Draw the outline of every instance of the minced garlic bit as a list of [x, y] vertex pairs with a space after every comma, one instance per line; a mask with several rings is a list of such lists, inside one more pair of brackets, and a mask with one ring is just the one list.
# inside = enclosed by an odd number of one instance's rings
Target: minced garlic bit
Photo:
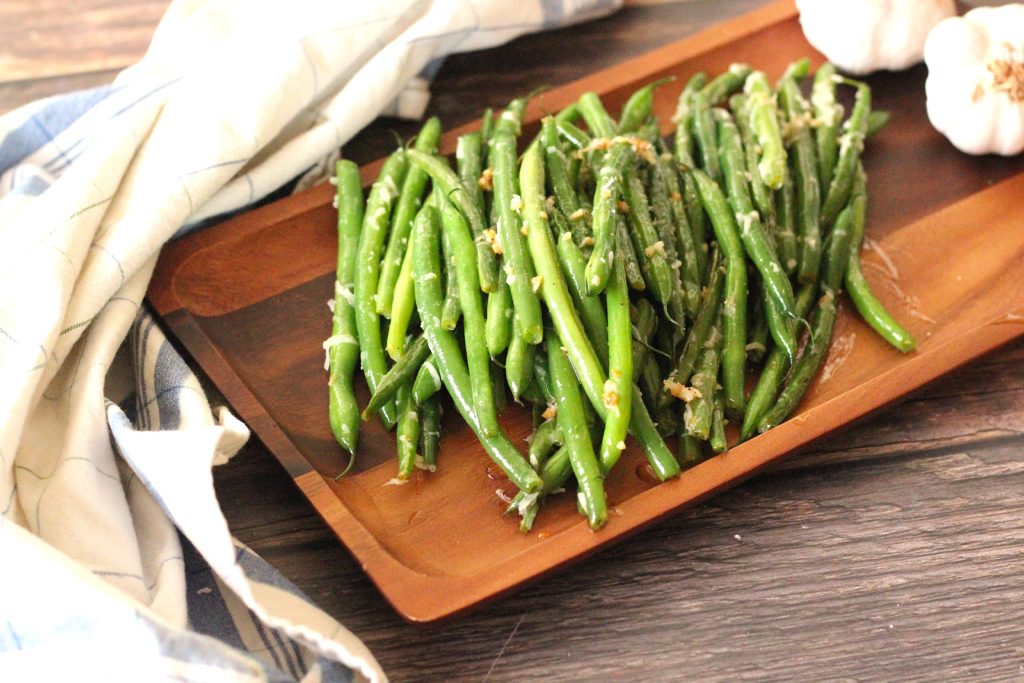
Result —
[[619, 200], [617, 204], [617, 208], [619, 212], [624, 215], [629, 214], [630, 210], [628, 203], [623, 200]]
[[574, 221], [582, 219], [589, 215], [590, 212], [584, 208], [579, 208], [567, 217], [570, 221]]
[[651, 257], [656, 253], [664, 257], [666, 255], [664, 242], [659, 240], [653, 244], [645, 248], [644, 252], [647, 257]]
[[513, 194], [513, 195], [510, 201], [510, 209], [517, 213], [521, 213], [524, 203], [521, 197], [517, 194]]
[[601, 196], [606, 199], [607, 199], [611, 198], [612, 194], [611, 190], [606, 188], [602, 190]]
[[557, 415], [558, 411], [556, 403], [549, 403], [542, 415], [543, 419], [554, 419]]
[[697, 389], [693, 387], [689, 387], [680, 383], [671, 377], [663, 380], [663, 388], [674, 397], [687, 403], [697, 398], [702, 397], [702, 393]]
[[485, 191], [493, 191], [493, 170], [490, 168], [485, 168], [482, 172], [477, 184]]
[[414, 464], [417, 469], [420, 469], [425, 471], [434, 472], [436, 471], [436, 464], [427, 464], [426, 462], [420, 454], [416, 454]]
[[581, 241], [581, 246], [593, 246], [595, 243], [593, 236], [585, 236]]
[[513, 502], [513, 498], [509, 496], [505, 493], [503, 489], [496, 489], [495, 492], [496, 496], [506, 504], [510, 504]]
[[682, 195], [677, 191], [672, 191], [670, 195], [671, 200], [674, 201], [681, 201], [682, 199]]
[[328, 178], [328, 180], [329, 184], [333, 186], [337, 186], [338, 182], [338, 178], [336, 176], [332, 176]]
[[749, 342], [745, 347], [745, 351], [757, 351], [764, 352], [767, 350], [765, 345], [759, 342]]
[[333, 313], [335, 312], [336, 300], [334, 299], [329, 299], [325, 302], [329, 310]]
[[524, 236], [528, 236], [529, 232], [528, 224], [524, 221], [520, 228], [520, 233]]
[[543, 277], [541, 274], [531, 278], [531, 288], [534, 293], [537, 293], [540, 289], [543, 283]]
[[385, 486], [397, 486], [404, 485], [408, 483], [407, 479], [392, 478], [383, 485]]
[[621, 439], [616, 445], [616, 449], [621, 451], [625, 450], [626, 446], [625, 442]]
[[607, 379], [603, 387], [602, 402], [607, 408], [616, 412], [616, 415], [619, 411], [619, 395], [617, 391], [617, 385], [615, 381], [611, 379]]
[[549, 216], [547, 212], [542, 210], [538, 214], [540, 218], [547, 220]]
[[483, 231], [484, 237], [494, 253], [499, 255], [503, 253], [503, 250], [500, 244], [496, 229], [492, 228], [488, 228]]

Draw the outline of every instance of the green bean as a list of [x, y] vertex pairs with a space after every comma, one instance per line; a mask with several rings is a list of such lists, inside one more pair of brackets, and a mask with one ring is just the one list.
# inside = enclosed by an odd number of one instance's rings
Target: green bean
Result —
[[443, 411], [439, 400], [435, 397], [424, 403], [420, 408], [422, 419], [422, 441], [421, 445], [422, 455], [422, 467], [428, 471], [435, 471], [440, 442], [440, 425]]
[[[442, 231], [442, 252], [444, 259], [445, 296], [443, 304], [441, 322], [442, 327], [448, 330], [453, 330], [457, 327], [462, 311], [459, 294], [459, 278], [455, 263], [456, 259], [448, 235], [447, 231]], [[438, 209], [448, 203], [442, 198], [438, 204]], [[445, 211], [441, 211], [443, 218]]]
[[385, 350], [390, 358], [397, 361], [403, 355], [405, 344], [406, 334], [415, 309], [412, 274], [412, 253], [411, 242], [407, 240], [407, 246], [402, 265], [395, 287], [386, 339]]
[[414, 400], [417, 405], [423, 405], [435, 395], [441, 388], [443, 384], [432, 355], [431, 354], [423, 363], [418, 370], [413, 383], [413, 396]]
[[424, 362], [431, 353], [426, 339], [421, 335], [409, 346], [399, 360], [381, 379], [372, 395], [368, 404], [362, 414], [363, 419], [367, 419], [396, 396], [401, 386], [408, 385], [413, 381]]
[[[656, 361], [653, 357], [649, 357], [641, 369], [639, 385], [644, 403], [651, 414], [657, 416], [663, 407], [662, 402], [664, 397], [668, 396], [662, 382], [660, 370]], [[666, 433], [659, 428], [659, 433], [664, 437]]]
[[494, 291], [497, 285], [498, 275], [498, 267], [495, 254], [485, 233], [486, 228], [484, 214], [480, 212], [475, 200], [464, 187], [458, 176], [448, 165], [446, 160], [414, 150], [408, 150], [407, 155], [411, 163], [427, 172], [435, 186], [435, 190], [442, 193], [455, 204], [467, 219], [472, 230], [476, 247], [478, 274], [482, 290], [486, 292]]
[[700, 157], [700, 166], [715, 182], [722, 183], [723, 179], [718, 150], [714, 117], [711, 105], [703, 91], [692, 95], [692, 128], [697, 150]]
[[561, 121], [556, 119], [556, 127], [559, 137], [567, 141], [573, 147], [578, 150], [584, 149], [588, 147], [592, 140], [591, 136], [576, 126], [567, 121]]
[[888, 124], [891, 116], [889, 111], [873, 110], [869, 113], [866, 134], [868, 138], [872, 137]]
[[716, 321], [721, 303], [725, 280], [723, 267], [720, 262], [719, 249], [716, 244], [711, 259], [712, 265], [702, 299], [701, 306], [688, 335], [684, 348], [677, 361], [674, 380], [682, 384], [687, 384], [693, 372], [700, 352], [704, 347], [709, 334]]
[[[566, 346], [568, 355], [579, 381], [595, 409], [603, 420], [608, 414], [603, 399], [604, 371], [584, 330], [558, 266], [555, 247], [547, 229], [529, 230], [528, 236], [530, 251], [541, 278], [540, 292], [559, 337]], [[679, 475], [678, 465], [654, 426], [647, 411], [634, 401], [630, 429], [640, 443], [655, 473], [663, 480]], [[544, 226], [547, 219], [543, 216], [544, 196], [544, 169], [537, 143], [530, 146], [524, 155], [520, 170], [520, 182], [523, 193], [527, 221], [534, 226]]]
[[796, 233], [794, 228], [795, 220], [795, 193], [793, 173], [789, 173], [781, 189], [775, 192], [777, 224], [776, 234], [777, 252], [781, 263], [787, 275], [793, 276], [796, 272], [798, 266]]
[[481, 121], [481, 139], [483, 145], [486, 145], [490, 140], [493, 134], [494, 124], [494, 114], [492, 108], [486, 108], [483, 113]]
[[850, 296], [863, 319], [884, 339], [901, 352], [906, 353], [913, 350], [917, 346], [913, 336], [898, 323], [878, 300], [873, 293], [863, 274], [860, 259], [860, 251], [864, 235], [866, 219], [866, 181], [861, 168], [854, 186], [853, 196], [851, 200], [852, 215], [850, 252], [845, 277], [845, 283]]
[[534, 431], [529, 438], [528, 452], [529, 460], [534, 469], [539, 471], [543, 466], [549, 454], [559, 445], [563, 443], [563, 436], [556, 419], [545, 419]]
[[647, 299], [640, 299], [633, 310], [632, 335], [633, 339], [632, 352], [633, 383], [637, 382], [641, 370], [645, 364], [650, 353], [650, 343], [656, 327], [656, 314], [654, 308]]
[[336, 165], [338, 220], [338, 251], [332, 321], [331, 343], [327, 346], [329, 377], [328, 383], [330, 425], [337, 442], [345, 449], [354, 454], [358, 438], [359, 413], [352, 382], [352, 378], [359, 351], [353, 306], [352, 289], [356, 266], [356, 255], [361, 225], [365, 216], [361, 182], [358, 166], [351, 161], [341, 160]]
[[610, 139], [616, 135], [616, 123], [606, 111], [598, 95], [593, 92], [585, 92], [579, 98], [577, 103], [581, 114], [591, 132], [594, 137]]
[[758, 167], [760, 177], [769, 188], [778, 189], [782, 186], [787, 172], [787, 157], [778, 120], [778, 112], [775, 98], [766, 76], [761, 72], [753, 72], [747, 77], [744, 88], [749, 104], [749, 124], [758, 142], [761, 152]]
[[689, 79], [679, 97], [675, 114], [672, 121], [675, 125], [674, 149], [676, 161], [690, 169], [694, 166], [693, 157], [693, 140], [691, 132], [692, 116], [692, 104], [691, 99], [693, 93], [703, 88], [706, 81], [706, 74], [699, 72]]
[[505, 277], [511, 291], [516, 328], [528, 344], [540, 343], [543, 334], [540, 305], [534, 289], [534, 269], [520, 228], [521, 223], [517, 209], [521, 201], [515, 193], [516, 139], [508, 132], [496, 131], [490, 147], [490, 158], [493, 168], [494, 200], [498, 216], [497, 230], [503, 252]]
[[485, 329], [487, 349], [491, 356], [497, 357], [508, 348], [513, 333], [513, 314], [511, 292], [506, 282], [501, 278], [495, 291], [488, 294], [486, 323]]
[[659, 87], [675, 80], [672, 75], [652, 82], [634, 92], [623, 106], [618, 127], [619, 134], [628, 134], [637, 130], [648, 118], [652, 114], [654, 91]]
[[791, 79], [798, 83], [808, 76], [810, 72], [811, 64], [809, 58], [803, 57], [789, 64], [780, 79], [777, 87], [781, 88], [781, 83], [787, 79]]
[[864, 145], [872, 99], [870, 87], [865, 83], [846, 81], [857, 88], [855, 103], [849, 119], [845, 122], [839, 144], [839, 160], [821, 211], [821, 221], [828, 226], [835, 220], [841, 210], [847, 205], [853, 186], [858, 164]]
[[[747, 175], [753, 200], [769, 235], [775, 235], [775, 202], [773, 193], [761, 176], [759, 169], [759, 157], [758, 152], [759, 146], [751, 126], [749, 101], [746, 95], [734, 95], [730, 100], [730, 105], [735, 115], [735, 122], [740, 134], [745, 162], [744, 168]], [[783, 149], [783, 160], [785, 163], [785, 153]]]
[[[742, 423], [740, 439], [745, 441], [754, 433], [760, 418], [770, 407], [775, 400], [780, 386], [791, 364], [790, 360], [782, 349], [774, 346], [768, 354], [757, 383], [749, 398]], [[799, 320], [807, 317], [817, 292], [817, 284], [806, 284], [801, 287], [796, 297], [796, 312]]]
[[723, 307], [719, 311], [717, 322], [711, 329], [697, 362], [696, 370], [691, 379], [691, 384], [697, 395], [687, 403], [684, 413], [684, 426], [687, 433], [703, 441], [707, 440], [710, 435], [720, 363], [724, 362], [722, 351], [723, 337], [720, 331], [723, 321]]
[[639, 292], [646, 291], [647, 285], [642, 273], [638, 258], [629, 235], [626, 217], [618, 213], [615, 218], [615, 240], [613, 252], [623, 261], [629, 288]]
[[679, 459], [684, 468], [692, 467], [700, 462], [703, 457], [699, 440], [688, 434], [681, 434], [679, 441], [680, 456]]
[[[765, 233], [758, 214], [754, 209], [744, 172], [744, 157], [738, 129], [725, 112], [719, 114], [719, 147], [721, 151], [728, 193], [728, 202], [734, 213], [742, 242], [748, 256], [759, 272], [767, 295], [775, 310], [768, 313], [769, 328], [775, 342], [789, 353], [792, 359], [796, 351], [795, 329], [791, 321], [795, 318], [792, 286], [785, 274]], [[780, 315], [771, 315], [775, 311]]]
[[738, 228], [722, 191], [707, 174], [696, 170], [694, 174], [704, 207], [710, 217], [718, 241], [726, 260], [726, 279], [723, 306], [723, 349], [722, 353], [723, 385], [726, 407], [731, 412], [741, 414], [744, 407], [747, 282], [744, 251]]
[[820, 66], [815, 74], [811, 96], [811, 102], [814, 116], [818, 123], [814, 131], [817, 155], [819, 181], [822, 188], [828, 188], [831, 183], [837, 162], [839, 129], [842, 119], [842, 106], [837, 103], [835, 97], [836, 84], [834, 78], [837, 70], [833, 64], [826, 62]]
[[590, 296], [586, 294], [585, 273], [586, 260], [582, 252], [569, 233], [563, 233], [557, 241], [557, 251], [559, 262], [575, 307], [580, 317], [587, 336], [592, 340], [594, 348], [604, 366], [607, 362], [608, 339], [607, 334], [607, 319], [599, 296]]
[[836, 302], [848, 260], [851, 234], [852, 208], [848, 206], [838, 217], [829, 237], [818, 305], [811, 319], [809, 341], [802, 354], [793, 367], [786, 385], [770, 409], [759, 419], [757, 430], [762, 433], [778, 425], [796, 408], [824, 359], [829, 348], [837, 311]]
[[631, 147], [626, 143], [615, 143], [611, 148], [599, 172], [594, 202], [592, 228], [594, 239], [594, 248], [586, 267], [586, 275], [587, 293], [592, 296], [599, 294], [605, 289], [614, 259], [614, 245], [616, 241], [615, 223], [618, 206], [623, 190], [623, 171], [632, 159]]
[[489, 436], [481, 429], [472, 402], [472, 388], [468, 370], [455, 336], [440, 326], [442, 299], [439, 277], [439, 228], [437, 219], [416, 222], [414, 229], [414, 270], [415, 292], [422, 326], [443, 381], [458, 411], [474, 431], [488, 455], [520, 489], [532, 493], [540, 490], [543, 482], [518, 452], [501, 429], [493, 436]]
[[[700, 303], [701, 267], [697, 257], [700, 250], [694, 240], [693, 234], [683, 202], [677, 175], [668, 160], [661, 158], [654, 170], [654, 181], [656, 189], [661, 184], [668, 195], [668, 202], [671, 213], [671, 223], [675, 238], [677, 256], [679, 260], [679, 276], [685, 295], [686, 310], [691, 317], [696, 315]], [[673, 263], [673, 269], [677, 264]]]
[[721, 393], [716, 393], [715, 397], [714, 408], [712, 415], [711, 431], [709, 437], [709, 442], [714, 453], [722, 453], [726, 452], [728, 448], [725, 429], [726, 420], [724, 418], [724, 403]]
[[[746, 347], [748, 361], [756, 364], [763, 358], [767, 350], [768, 335], [769, 335], [766, 310], [765, 311], [766, 301], [762, 286], [759, 287], [761, 296], [754, 296], [748, 314], [748, 338]], [[756, 276], [748, 272], [748, 278]]]
[[486, 345], [485, 320], [475, 265], [473, 243], [469, 228], [461, 214], [453, 204], [447, 204], [442, 211], [442, 228], [451, 248], [449, 273], [457, 273], [458, 289], [457, 298], [460, 303], [464, 321], [463, 330], [467, 362], [472, 388], [474, 406], [481, 429], [485, 434], [493, 435], [499, 432], [498, 422], [490, 373], [490, 359]]
[[[420, 207], [428, 176], [424, 171], [418, 168], [410, 168], [406, 174], [394, 212], [386, 250], [382, 261], [376, 299], [376, 308], [379, 315], [390, 316], [395, 289], [413, 221]], [[437, 116], [429, 118], [416, 137], [414, 149], [429, 154], [435, 154], [441, 131], [441, 124]]]
[[515, 321], [513, 329], [513, 334], [505, 360], [507, 383], [512, 393], [514, 400], [519, 401], [533, 378], [534, 362], [535, 353], [533, 344], [527, 343], [518, 329], [519, 322]]
[[632, 361], [632, 332], [629, 307], [629, 294], [623, 265], [620, 261], [615, 267], [606, 292], [609, 349], [608, 374], [603, 393], [608, 412], [599, 451], [602, 470], [606, 475], [614, 467], [625, 448], [625, 442], [631, 415], [633, 374]]
[[[407, 168], [406, 152], [400, 149], [389, 157], [382, 168], [379, 178], [373, 185], [367, 203], [357, 251], [357, 265], [354, 281], [354, 304], [356, 328], [360, 351], [360, 362], [370, 390], [375, 391], [380, 380], [386, 372], [387, 366], [381, 335], [380, 323], [374, 301], [377, 291], [381, 254], [388, 224], [388, 218], [399, 193], [398, 188], [405, 176]], [[380, 410], [380, 417], [386, 428], [390, 429], [395, 423], [395, 408], [393, 403], [387, 403]]]
[[554, 118], [559, 123], [568, 123], [572, 124], [580, 118], [581, 114], [577, 103], [573, 102], [568, 105], [556, 114]]
[[667, 261], [663, 242], [659, 245], [659, 236], [651, 219], [651, 211], [643, 184], [632, 166], [627, 166], [624, 176], [623, 195], [629, 208], [627, 218], [630, 227], [629, 234], [643, 274], [645, 283], [657, 302], [668, 304], [672, 291], [672, 271]]
[[495, 119], [493, 130], [493, 135], [506, 134], [517, 138], [521, 133], [522, 123], [526, 107], [531, 99], [545, 88], [539, 88], [522, 97], [516, 98], [510, 101], [503, 111], [501, 115]]
[[398, 388], [397, 404], [399, 413], [396, 432], [397, 442], [398, 468], [397, 478], [401, 481], [407, 480], [411, 476], [416, 464], [417, 456], [416, 449], [420, 439], [420, 430], [419, 415], [412, 397], [412, 392], [409, 384], [405, 383]]
[[459, 137], [456, 146], [456, 162], [457, 172], [463, 187], [479, 210], [481, 217], [486, 215], [483, 189], [480, 184], [480, 180], [483, 170], [483, 144], [480, 132], [471, 132]]
[[542, 501], [549, 495], [563, 488], [573, 473], [569, 457], [569, 450], [566, 446], [562, 446], [544, 462], [539, 472], [543, 484], [539, 496], [529, 496], [522, 492], [518, 492], [506, 509], [506, 514], [516, 511], [520, 512], [522, 519], [519, 530], [524, 533], [530, 530]]
[[547, 337], [547, 354], [549, 367], [558, 409], [557, 422], [569, 453], [569, 458], [579, 489], [579, 499], [587, 515], [591, 529], [599, 529], [607, 520], [607, 504], [604, 490], [602, 469], [594, 452], [584, 417], [579, 387], [572, 365], [560, 347], [561, 342], [554, 334]]
[[780, 85], [780, 100], [787, 119], [789, 128], [793, 131], [790, 146], [794, 154], [794, 167], [796, 179], [797, 209], [796, 214], [800, 240], [797, 273], [798, 279], [802, 284], [817, 281], [821, 258], [821, 235], [820, 190], [814, 141], [809, 130], [807, 105], [800, 94], [796, 81], [791, 78], [784, 78]]
[[701, 90], [701, 94], [705, 97], [712, 106], [723, 104], [727, 101], [729, 96], [743, 87], [745, 81], [752, 70], [747, 64], [735, 63], [730, 65], [728, 69], [710, 82]]

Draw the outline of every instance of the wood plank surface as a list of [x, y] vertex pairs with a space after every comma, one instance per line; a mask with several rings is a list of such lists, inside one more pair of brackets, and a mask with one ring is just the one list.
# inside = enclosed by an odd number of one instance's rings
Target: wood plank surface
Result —
[[[1017, 342], [941, 380], [910, 401], [740, 487], [673, 518], [601, 554], [466, 617], [423, 627], [402, 623], [315, 514], [274, 459], [255, 440], [214, 476], [232, 530], [365, 641], [394, 680], [579, 680], [601, 678], [640, 680], [1020, 680], [1024, 675], [1024, 456], [1024, 342]], [[554, 86], [683, 36], [708, 24], [764, 3], [760, 0], [694, 0], [682, 3], [644, 3], [587, 26], [521, 39], [504, 48], [449, 59], [438, 77], [431, 107], [450, 127], [470, 119], [484, 106], [496, 106], [541, 77]], [[67, 25], [42, 20], [75, 9], [15, 1], [0, 8], [8, 33], [40, 25], [74, 33]], [[346, 153], [362, 163], [377, 157], [393, 143], [388, 129], [407, 125], [379, 120], [347, 147]], [[44, 69], [18, 86], [32, 97], [59, 92], [73, 74]], [[7, 86], [0, 84], [0, 112], [11, 108]]]

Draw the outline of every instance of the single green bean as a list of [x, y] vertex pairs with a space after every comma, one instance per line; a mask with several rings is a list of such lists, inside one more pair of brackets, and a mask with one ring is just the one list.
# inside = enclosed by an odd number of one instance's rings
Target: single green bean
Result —
[[715, 122], [711, 104], [702, 92], [694, 94], [691, 99], [692, 105], [692, 130], [700, 160], [700, 166], [715, 182], [722, 183], [723, 179], [717, 146]]
[[[360, 351], [360, 361], [369, 389], [373, 392], [388, 369], [382, 342], [380, 323], [374, 300], [377, 293], [381, 254], [386, 236], [389, 214], [399, 194], [398, 189], [404, 178], [407, 170], [407, 152], [400, 149], [393, 153], [386, 161], [377, 180], [373, 185], [367, 203], [357, 251], [357, 265], [354, 281], [354, 304], [356, 328]], [[379, 413], [383, 424], [388, 430], [395, 425], [395, 405], [389, 402], [381, 408]]]
[[724, 194], [716, 183], [706, 174], [700, 171], [695, 171], [702, 202], [710, 218], [718, 241], [726, 260], [726, 272], [723, 307], [723, 320], [722, 381], [726, 407], [731, 413], [742, 414], [745, 401], [744, 391], [746, 354], [745, 349], [746, 339], [747, 277], [744, 251], [737, 226]]
[[721, 393], [716, 393], [709, 440], [710, 446], [715, 453], [725, 453], [728, 449], [725, 429], [726, 421], [724, 417], [724, 402]]
[[534, 269], [520, 228], [522, 224], [519, 214], [521, 210], [521, 198], [515, 193], [516, 175], [516, 137], [506, 132], [496, 131], [490, 147], [490, 158], [493, 169], [494, 199], [498, 217], [497, 230], [503, 252], [505, 277], [511, 291], [516, 328], [528, 344], [536, 344], [541, 341], [543, 334], [540, 304], [535, 292]]
[[592, 226], [594, 241], [594, 248], [586, 267], [587, 294], [594, 296], [604, 291], [614, 260], [614, 246], [616, 241], [615, 224], [619, 201], [623, 190], [623, 171], [632, 159], [631, 149], [628, 143], [615, 143], [611, 148], [598, 175], [594, 202]]
[[674, 230], [677, 256], [679, 260], [679, 276], [684, 290], [687, 314], [695, 316], [700, 305], [701, 267], [698, 256], [702, 255], [706, 257], [696, 243], [685, 207], [677, 176], [669, 160], [661, 157], [657, 166], [654, 170], [654, 185], [663, 184], [668, 197], [672, 225]]
[[629, 308], [629, 292], [625, 277], [624, 267], [620, 260], [615, 267], [606, 292], [609, 349], [608, 362], [609, 374], [604, 386], [603, 397], [608, 410], [599, 451], [599, 455], [602, 471], [606, 474], [611, 471], [625, 449], [625, 442], [631, 415], [633, 374], [632, 361], [632, 333]]
[[399, 394], [399, 390], [402, 386], [411, 384], [422, 366], [430, 354], [430, 350], [426, 339], [421, 335], [409, 346], [399, 360], [381, 379], [372, 395], [368, 404], [362, 414], [363, 419], [367, 419]]
[[505, 280], [501, 278], [495, 291], [488, 294], [486, 323], [485, 329], [487, 349], [491, 356], [497, 357], [508, 348], [513, 332], [513, 313], [511, 292]]
[[552, 451], [563, 442], [563, 436], [556, 419], [546, 419], [538, 426], [530, 436], [528, 443], [528, 454], [529, 460], [534, 469], [539, 471]]
[[585, 149], [589, 146], [592, 140], [591, 136], [587, 133], [571, 123], [566, 121], [561, 121], [556, 119], [556, 127], [559, 137], [563, 139], [577, 150]]
[[586, 92], [580, 96], [577, 103], [581, 114], [594, 137], [610, 139], [616, 135], [616, 123], [606, 111], [598, 95], [593, 92]]
[[570, 293], [587, 335], [592, 340], [594, 348], [604, 366], [607, 362], [608, 339], [607, 334], [607, 319], [599, 296], [590, 296], [586, 294], [585, 275], [586, 258], [569, 233], [563, 233], [557, 243], [558, 259]]
[[679, 439], [680, 461], [684, 468], [689, 468], [699, 463], [703, 458], [700, 441], [694, 437], [688, 434], [682, 434]]
[[778, 189], [782, 186], [787, 172], [787, 157], [778, 120], [778, 111], [774, 94], [766, 76], [763, 72], [755, 71], [748, 76], [745, 83], [744, 90], [748, 98], [749, 110], [749, 125], [757, 140], [761, 151], [758, 169], [760, 177], [770, 189]]
[[684, 413], [684, 426], [688, 434], [704, 441], [710, 437], [720, 363], [725, 361], [722, 354], [723, 337], [720, 331], [722, 323], [722, 309], [719, 309], [718, 319], [709, 332], [708, 338], [699, 356], [695, 372], [691, 379], [691, 384], [697, 395], [687, 403]]
[[620, 213], [615, 216], [615, 242], [613, 252], [623, 261], [629, 288], [639, 292], [646, 291], [647, 287], [638, 258], [629, 235], [626, 217]]
[[356, 255], [361, 227], [364, 217], [364, 206], [360, 176], [358, 166], [350, 161], [341, 159], [336, 165], [338, 220], [338, 251], [333, 309], [331, 342], [327, 347], [329, 410], [330, 425], [337, 442], [350, 453], [354, 453], [358, 439], [359, 423], [359, 412], [353, 388], [352, 379], [359, 352], [352, 291], [356, 268]]
[[542, 124], [542, 138], [544, 143], [547, 178], [557, 200], [559, 206], [566, 216], [577, 244], [581, 244], [584, 239], [590, 235], [590, 229], [588, 221], [589, 212], [581, 211], [575, 190], [569, 178], [566, 168], [566, 160], [558, 143], [557, 129], [553, 117], [545, 117]]
[[603, 483], [603, 473], [593, 448], [584, 415], [582, 401], [577, 380], [571, 364], [560, 346], [562, 342], [554, 335], [549, 335], [547, 341], [548, 364], [558, 408], [557, 422], [569, 453], [569, 458], [579, 489], [579, 500], [586, 513], [590, 527], [595, 530], [603, 526], [607, 519], [607, 504]]
[[[748, 360], [753, 363], [759, 363], [766, 353], [769, 333], [765, 308], [766, 300], [762, 286], [758, 279], [758, 286], [760, 296], [754, 296], [748, 314], [748, 338], [746, 346]], [[748, 272], [748, 282], [751, 277], [756, 277], [756, 272], [752, 273]]]
[[406, 383], [399, 387], [397, 404], [399, 413], [396, 432], [397, 440], [398, 470], [397, 478], [401, 481], [407, 480], [413, 473], [418, 456], [416, 450], [420, 440], [420, 428], [419, 415], [413, 399], [410, 384]]
[[872, 137], [887, 125], [891, 117], [890, 111], [873, 110], [869, 113], [866, 135], [868, 138]]
[[740, 63], [735, 63], [730, 65], [728, 69], [704, 86], [701, 93], [712, 106], [724, 104], [733, 93], [741, 89], [752, 70], [750, 66]]
[[526, 342], [518, 329], [518, 322], [514, 322], [513, 335], [505, 358], [506, 376], [507, 383], [515, 401], [520, 401], [533, 378], [535, 352], [534, 345]]
[[416, 221], [414, 228], [414, 275], [416, 299], [422, 325], [440, 375], [458, 411], [474, 431], [488, 455], [521, 490], [533, 493], [540, 490], [543, 482], [522, 457], [502, 430], [490, 437], [481, 430], [472, 402], [472, 387], [467, 367], [455, 336], [440, 326], [442, 299], [441, 293], [439, 253], [440, 249], [438, 220]]
[[819, 181], [822, 188], [828, 188], [832, 181], [838, 156], [838, 136], [843, 113], [842, 106], [837, 103], [835, 98], [836, 84], [834, 77], [837, 71], [833, 64], [826, 62], [819, 67], [815, 74], [811, 95], [811, 102], [814, 116], [818, 123], [814, 131], [817, 155]]
[[399, 276], [396, 282], [386, 340], [385, 350], [390, 358], [397, 361], [404, 352], [406, 334], [415, 309], [415, 302], [412, 275], [412, 253], [411, 242], [407, 240], [407, 246]]
[[442, 211], [442, 221], [443, 233], [447, 238], [452, 254], [448, 268], [450, 272], [457, 272], [458, 288], [457, 296], [462, 310], [464, 343], [472, 389], [474, 407], [482, 430], [487, 435], [498, 434], [499, 428], [490, 371], [490, 358], [487, 350], [484, 313], [474, 260], [474, 247], [469, 228], [461, 214], [453, 204], [447, 204]]
[[564, 108], [555, 115], [556, 122], [573, 123], [580, 118], [581, 114], [577, 103], [573, 102]]
[[[442, 310], [441, 325], [448, 330], [454, 330], [457, 326], [462, 313], [459, 289], [460, 289], [458, 272], [456, 268], [456, 257], [450, 242], [447, 231], [442, 231], [442, 252], [444, 259], [445, 297]], [[442, 201], [438, 203], [439, 211], [441, 206], [451, 205], [442, 198]], [[441, 210], [442, 217], [446, 211]]]
[[820, 191], [815, 146], [808, 122], [809, 113], [806, 102], [801, 95], [796, 82], [793, 78], [784, 78], [780, 85], [779, 95], [791, 135], [790, 147], [793, 152], [796, 181], [797, 209], [796, 214], [799, 231], [799, 249], [797, 277], [801, 283], [816, 282], [821, 260], [821, 230]]
[[431, 354], [423, 363], [418, 370], [413, 383], [413, 397], [417, 405], [423, 405], [435, 395], [441, 388], [443, 384], [432, 355]]
[[569, 450], [566, 446], [562, 446], [544, 462], [539, 472], [543, 484], [539, 496], [528, 495], [522, 492], [518, 492], [506, 509], [506, 514], [510, 514], [514, 511], [518, 511], [522, 518], [519, 530], [524, 533], [530, 531], [542, 501], [548, 496], [564, 487], [573, 473], [569, 457]]
[[[428, 177], [424, 171], [418, 168], [412, 168], [406, 173], [395, 208], [386, 250], [382, 260], [376, 300], [376, 307], [379, 315], [390, 316], [395, 290], [413, 221], [420, 207]], [[416, 138], [413, 148], [427, 154], [435, 154], [441, 132], [441, 122], [435, 115], [426, 121]]]
[[903, 354], [911, 351], [917, 346], [914, 337], [896, 321], [875, 296], [865, 278], [861, 267], [860, 251], [864, 236], [866, 217], [866, 179], [861, 168], [854, 186], [854, 193], [851, 201], [852, 215], [850, 252], [845, 277], [845, 283], [851, 298], [862, 317], [876, 332]]
[[651, 339], [655, 331], [656, 323], [656, 314], [654, 308], [647, 299], [639, 299], [634, 308], [632, 316], [632, 334], [633, 338], [632, 353], [633, 382], [637, 383], [641, 371], [650, 355], [651, 345]]
[[776, 236], [777, 252], [781, 263], [786, 274], [791, 277], [796, 273], [798, 265], [797, 243], [795, 225], [796, 221], [795, 194], [793, 172], [787, 174], [782, 188], [775, 192], [776, 211], [777, 221]]
[[762, 178], [759, 169], [759, 145], [751, 125], [749, 101], [746, 95], [734, 95], [730, 100], [730, 105], [735, 115], [735, 121], [741, 137], [745, 161], [745, 170], [754, 203], [769, 235], [774, 235], [776, 216], [774, 195], [772, 191]]
[[490, 140], [493, 134], [494, 124], [494, 114], [492, 108], [488, 108], [484, 110], [481, 120], [481, 136], [483, 145], [486, 145]]
[[681, 93], [677, 103], [677, 107], [673, 120], [675, 126], [674, 149], [676, 161], [690, 169], [694, 166], [693, 157], [693, 140], [691, 132], [692, 116], [692, 104], [691, 99], [693, 93], [703, 88], [706, 81], [706, 74], [699, 72], [690, 78]]
[[463, 187], [474, 203], [482, 216], [486, 215], [483, 189], [480, 184], [480, 179], [483, 172], [483, 159], [484, 153], [481, 132], [471, 132], [459, 137], [456, 146], [456, 168]]
[[623, 106], [618, 127], [619, 134], [628, 134], [635, 131], [646, 122], [652, 111], [654, 94], [655, 89], [675, 80], [674, 76], [670, 76], [653, 81], [634, 92]]
[[421, 445], [423, 469], [431, 472], [436, 471], [437, 455], [439, 451], [440, 439], [440, 429], [443, 410], [439, 400], [435, 397], [425, 402], [419, 409], [422, 416], [422, 441]]

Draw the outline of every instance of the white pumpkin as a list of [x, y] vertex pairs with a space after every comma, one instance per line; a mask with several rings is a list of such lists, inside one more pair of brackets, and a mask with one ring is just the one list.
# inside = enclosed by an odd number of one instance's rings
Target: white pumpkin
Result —
[[796, 0], [801, 25], [809, 43], [842, 70], [852, 75], [863, 75], [879, 70], [903, 70], [921, 61], [925, 40], [930, 30], [942, 20], [955, 14], [954, 0]]
[[1024, 152], [1024, 4], [1014, 4], [998, 7], [973, 9], [961, 18], [950, 18], [937, 25], [928, 37], [925, 49], [925, 59], [929, 73], [926, 81], [927, 111], [932, 124], [959, 149], [970, 154], [995, 153], [1008, 156]]

